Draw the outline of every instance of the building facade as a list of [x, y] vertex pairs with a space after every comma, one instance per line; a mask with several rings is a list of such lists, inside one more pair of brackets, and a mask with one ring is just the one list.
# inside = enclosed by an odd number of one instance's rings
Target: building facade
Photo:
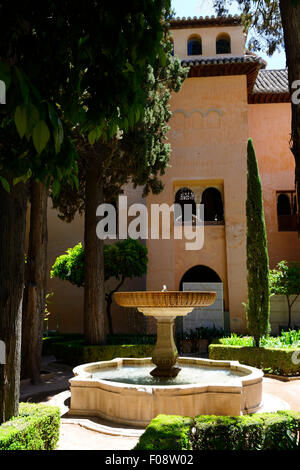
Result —
[[[145, 280], [131, 281], [123, 289], [135, 289], [160, 290], [165, 284], [169, 290], [188, 289], [217, 290], [217, 303], [209, 310], [195, 312], [181, 327], [186, 330], [200, 326], [217, 326], [243, 333], [247, 327], [244, 304], [247, 300], [246, 241], [247, 140], [253, 137], [262, 184], [270, 263], [272, 269], [281, 260], [300, 261], [300, 247], [295, 214], [294, 159], [289, 147], [291, 119], [291, 110], [287, 70], [268, 70], [264, 61], [246, 49], [246, 41], [240, 17], [172, 19], [171, 26], [174, 52], [189, 69], [189, 74], [180, 92], [171, 97], [172, 117], [170, 123], [169, 141], [172, 147], [170, 166], [163, 177], [164, 189], [161, 195], [148, 195], [146, 203], [149, 210], [152, 204], [194, 203], [204, 204], [204, 244], [201, 250], [186, 251], [184, 240], [170, 239], [147, 240], [149, 256], [148, 272]], [[82, 321], [82, 292], [59, 281], [50, 281], [49, 289], [55, 292], [51, 328], [60, 311], [60, 329], [64, 331], [80, 331]], [[79, 218], [68, 227], [49, 210], [49, 265], [60, 254], [83, 239], [83, 221]], [[137, 313], [120, 311], [116, 306], [114, 313], [115, 331], [120, 332], [138, 332], [144, 328], [148, 332], [154, 332], [154, 323], [144, 322]], [[141, 201], [141, 192], [127, 190], [131, 201]]]

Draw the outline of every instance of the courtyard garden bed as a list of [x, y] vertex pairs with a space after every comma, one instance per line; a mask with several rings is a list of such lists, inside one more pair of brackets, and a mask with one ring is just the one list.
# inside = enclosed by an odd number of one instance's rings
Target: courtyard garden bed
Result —
[[229, 337], [221, 338], [216, 341], [219, 344], [211, 344], [209, 347], [209, 358], [216, 360], [234, 360], [238, 361], [242, 364], [248, 365], [262, 369], [265, 373], [283, 376], [296, 376], [300, 375], [300, 332], [291, 330], [287, 332], [282, 331], [281, 335], [274, 337], [268, 336], [261, 338], [260, 347], [254, 347], [253, 342], [253, 338], [248, 336], [243, 337], [233, 334]]
[[266, 413], [233, 417], [227, 416], [198, 416], [194, 418], [178, 416], [160, 415], [153, 419], [144, 432], [134, 450], [253, 450], [288, 450], [299, 449], [300, 413], [292, 411], [279, 411], [275, 413]]
[[59, 439], [60, 419], [60, 411], [58, 407], [49, 406], [41, 404], [24, 403], [20, 403], [19, 416], [12, 419], [0, 425], [0, 450], [55, 450]]

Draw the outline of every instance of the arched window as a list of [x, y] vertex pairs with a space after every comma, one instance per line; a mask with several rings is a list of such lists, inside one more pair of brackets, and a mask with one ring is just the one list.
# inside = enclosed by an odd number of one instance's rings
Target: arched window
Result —
[[216, 54], [227, 54], [231, 53], [231, 40], [229, 35], [224, 33], [222, 33], [217, 37], [216, 44]]
[[212, 187], [206, 189], [203, 193], [201, 202], [204, 206], [204, 220], [212, 222], [222, 222], [224, 219], [224, 214], [222, 198], [220, 191], [217, 189]]
[[202, 55], [202, 41], [200, 36], [192, 36], [188, 41], [187, 47], [188, 51], [188, 55]]
[[291, 214], [291, 208], [290, 199], [288, 195], [283, 193], [284, 194], [279, 194], [277, 200], [277, 212], [279, 216], [284, 215], [290, 216]]
[[186, 187], [185, 187], [178, 190], [175, 197], [175, 204], [179, 205], [181, 210], [178, 211], [177, 207], [175, 205], [175, 214], [174, 212], [175, 219], [175, 223], [179, 224], [186, 223], [193, 223], [195, 219], [196, 215], [196, 208], [195, 197], [193, 191]]
[[298, 229], [297, 219], [296, 200], [296, 195], [295, 191], [283, 191], [277, 193], [277, 207], [278, 229], [280, 231], [297, 231]]

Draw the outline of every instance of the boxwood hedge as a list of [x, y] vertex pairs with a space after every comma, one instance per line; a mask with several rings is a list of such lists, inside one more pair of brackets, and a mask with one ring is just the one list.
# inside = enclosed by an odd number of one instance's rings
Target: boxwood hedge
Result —
[[300, 450], [299, 440], [300, 418], [300, 413], [289, 411], [283, 411], [275, 413], [267, 413], [230, 417], [232, 416], [198, 416], [193, 419], [188, 417], [159, 415], [151, 421], [144, 434], [140, 438], [134, 450], [296, 450]]
[[147, 357], [151, 357], [153, 352], [154, 346], [150, 344], [142, 345], [143, 344], [133, 345], [86, 345], [83, 339], [65, 342], [53, 343], [52, 348], [53, 352], [56, 357], [56, 359], [64, 363], [72, 366], [86, 363], [110, 360], [117, 357], [140, 358]]
[[209, 347], [209, 358], [216, 360], [234, 360], [247, 365], [263, 369], [266, 372], [284, 376], [300, 375], [300, 364], [295, 364], [292, 357], [295, 352], [299, 352], [298, 356], [300, 359], [300, 349], [294, 349], [288, 348], [284, 349], [260, 347], [248, 347], [228, 345], [218, 344], [211, 344]]
[[20, 403], [19, 416], [12, 419], [0, 425], [0, 450], [54, 450], [59, 439], [60, 417], [60, 408], [42, 404]]

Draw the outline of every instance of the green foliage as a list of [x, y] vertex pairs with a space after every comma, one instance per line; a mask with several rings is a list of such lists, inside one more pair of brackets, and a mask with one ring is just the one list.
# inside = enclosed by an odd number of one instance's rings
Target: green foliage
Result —
[[[123, 125], [119, 124], [118, 131], [115, 139], [107, 140], [101, 143], [94, 133], [89, 136], [89, 143], [95, 145], [102, 160], [97, 163], [102, 165], [104, 197], [106, 202], [116, 201], [118, 196], [123, 191], [124, 185], [131, 183], [134, 187], [143, 186], [145, 195], [151, 191], [156, 195], [164, 188], [160, 179], [168, 165], [171, 150], [167, 135], [170, 128], [168, 124], [171, 117], [169, 101], [172, 92], [178, 92], [188, 72], [188, 68], [181, 66], [181, 62], [171, 56], [169, 38], [168, 34], [161, 40], [161, 50], [166, 57], [165, 65], [161, 65], [161, 60], [157, 59], [154, 64], [148, 64], [144, 71], [143, 84], [143, 89], [146, 99], [145, 105], [141, 111], [138, 123], [134, 118], [133, 114], [123, 121]], [[81, 158], [79, 165], [79, 187], [72, 187], [68, 184], [64, 185], [58, 197], [52, 196], [53, 205], [59, 212], [59, 217], [69, 222], [73, 220], [76, 212], [83, 213], [85, 205], [86, 163], [90, 156], [85, 154], [86, 145], [78, 145]]]
[[74, 247], [67, 250], [65, 254], [58, 257], [55, 262], [50, 273], [51, 278], [57, 278], [62, 280], [66, 280], [75, 285], [79, 287], [83, 286], [84, 280], [84, 251], [81, 242]]
[[240, 336], [235, 333], [233, 333], [228, 337], [224, 337], [219, 340], [220, 344], [228, 345], [245, 346], [254, 346], [254, 342], [253, 337], [245, 336], [247, 337]]
[[276, 269], [270, 271], [269, 276], [270, 286], [270, 290], [271, 294], [278, 295], [283, 295], [287, 296], [294, 295], [298, 296], [300, 293], [300, 269], [299, 264], [295, 262], [289, 263], [284, 260], [279, 262]]
[[159, 415], [151, 421], [145, 432], [140, 438], [135, 450], [218, 450], [295, 450], [299, 448], [300, 413], [291, 411], [280, 411], [276, 413], [266, 413], [238, 416], [227, 416], [201, 415], [194, 418], [168, 415]]
[[256, 416], [239, 416], [235, 417], [227, 416], [212, 416], [199, 416], [195, 418], [194, 427], [191, 436], [193, 450], [260, 450], [263, 439], [263, 421]]
[[136, 240], [131, 239], [127, 239], [120, 242], [115, 243], [111, 245], [104, 245], [104, 264], [105, 280], [113, 277], [117, 279], [127, 278], [131, 279], [137, 277], [142, 277], [147, 271], [147, 266], [148, 260], [147, 253], [147, 249], [143, 244]]
[[264, 372], [284, 376], [293, 376], [300, 375], [300, 364], [293, 364], [293, 353], [299, 353], [300, 349], [299, 347], [290, 348], [266, 347], [241, 346], [237, 345], [211, 344], [209, 347], [209, 358], [215, 360], [223, 360], [238, 361], [243, 364], [262, 369]]
[[269, 318], [270, 314], [269, 285], [269, 260], [268, 255], [266, 230], [263, 206], [261, 182], [258, 171], [257, 162], [252, 139], [249, 139], [247, 150], [247, 198], [246, 205], [247, 227], [247, 246], [248, 294], [247, 315], [248, 331], [254, 338], [255, 344], [258, 346], [260, 338], [270, 330]]
[[244, 29], [249, 32], [248, 47], [250, 51], [266, 51], [270, 56], [277, 50], [281, 50], [281, 47], [284, 46], [284, 40], [283, 33], [280, 10], [280, 4], [279, 0], [214, 0], [214, 7], [219, 15], [224, 15], [228, 14], [228, 10], [227, 6], [231, 6], [233, 4], [237, 4], [241, 13], [242, 20], [244, 25]]
[[[167, 34], [167, 23], [161, 19], [169, 17], [170, 1], [140, 2], [132, 1], [124, 2], [117, 8], [110, 2], [78, 1], [46, 2], [34, 8], [29, 0], [21, 2], [3, 0], [0, 9], [1, 44], [0, 49], [0, 79], [5, 81], [7, 91], [6, 104], [0, 110], [2, 124], [1, 141], [5, 141], [6, 131], [11, 135], [13, 144], [8, 152], [0, 152], [0, 175], [5, 178], [4, 170], [14, 176], [25, 178], [30, 169], [34, 177], [44, 180], [43, 154], [47, 153], [47, 175], [57, 179], [57, 166], [62, 170], [59, 179], [63, 177], [68, 181], [76, 164], [73, 156], [56, 160], [65, 135], [66, 125], [80, 126], [81, 132], [94, 133], [96, 137], [111, 138], [116, 134], [118, 127], [123, 128], [126, 121], [130, 127], [137, 123], [142, 115], [146, 99], [144, 88], [144, 79], [147, 66], [166, 62], [165, 51], [161, 49], [161, 40]], [[22, 161], [21, 155], [28, 150], [27, 158]]]
[[[114, 276], [117, 279], [141, 277], [146, 273], [148, 260], [147, 255], [147, 248], [136, 240], [129, 239], [110, 245], [104, 245], [104, 263], [105, 281]], [[58, 278], [62, 280], [66, 280], [79, 287], [84, 286], [84, 249], [80, 243], [73, 248], [68, 249], [65, 254], [58, 257], [53, 266], [50, 274], [52, 278]]]
[[[277, 348], [294, 348], [300, 347], [300, 330], [291, 330], [287, 331], [282, 331], [280, 335], [275, 337], [269, 335], [263, 336], [260, 340], [260, 347]], [[249, 336], [242, 336], [232, 333], [231, 336], [227, 337], [220, 338], [219, 342], [220, 344], [236, 346], [254, 346], [254, 338]]]
[[122, 345], [126, 344], [133, 345], [156, 345], [157, 335], [129, 334], [114, 334], [112, 335], [107, 335], [106, 342], [109, 345]]
[[59, 439], [60, 415], [60, 411], [58, 407], [49, 406], [41, 404], [24, 403], [20, 403], [19, 416], [12, 419], [0, 425], [0, 450], [53, 450], [55, 449]]
[[142, 345], [144, 344], [132, 345], [128, 344], [118, 345], [88, 345], [82, 340], [74, 340], [72, 341], [53, 343], [52, 348], [53, 353], [56, 357], [56, 359], [73, 366], [86, 363], [111, 360], [117, 357], [136, 358], [151, 357], [153, 352], [154, 346], [150, 344]]
[[155, 451], [162, 450], [190, 450], [191, 448], [189, 437], [189, 433], [193, 422], [192, 418], [172, 415], [159, 415], [153, 419], [147, 427], [145, 433], [141, 435], [139, 441], [134, 450], [151, 450]]
[[295, 262], [289, 263], [286, 260], [279, 262], [276, 269], [270, 271], [269, 275], [270, 291], [272, 295], [282, 295], [286, 296], [288, 307], [288, 326], [291, 327], [291, 313], [292, 307], [295, 302], [300, 294], [300, 269], [299, 264]]

